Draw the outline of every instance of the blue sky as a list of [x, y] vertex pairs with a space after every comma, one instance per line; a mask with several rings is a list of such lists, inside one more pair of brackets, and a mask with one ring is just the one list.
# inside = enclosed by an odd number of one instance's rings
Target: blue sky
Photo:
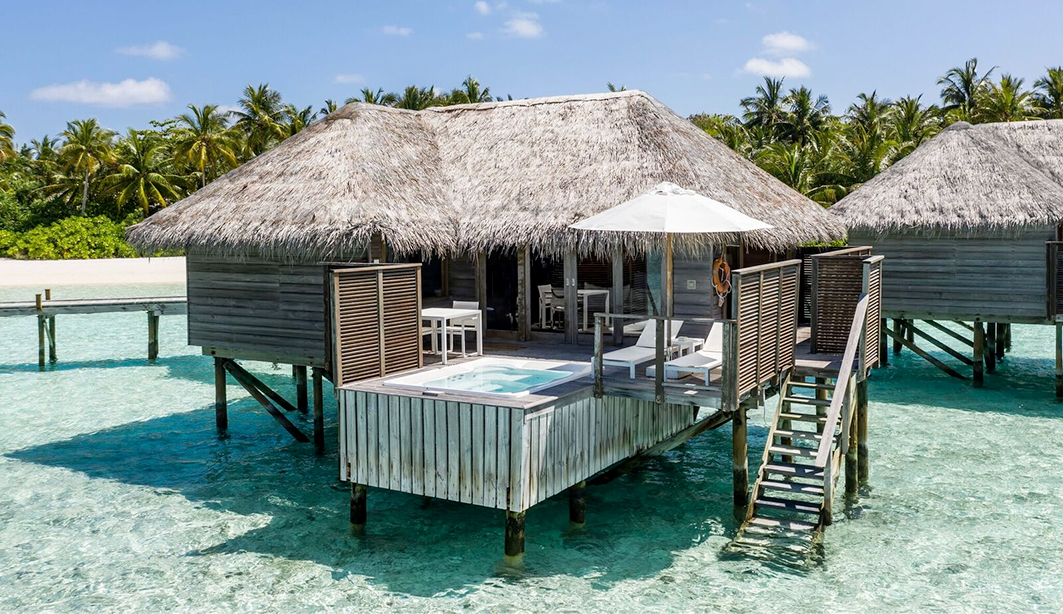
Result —
[[738, 112], [738, 99], [752, 92], [764, 73], [787, 74], [787, 86], [803, 84], [829, 96], [836, 110], [844, 109], [859, 92], [875, 89], [887, 97], [924, 93], [924, 99], [937, 100], [936, 77], [970, 57], [1033, 81], [1046, 66], [1063, 64], [1063, 37], [1059, 36], [1063, 5], [1057, 2], [903, 1], [867, 3], [807, 0], [694, 1], [472, 0], [309, 3], [287, 2], [147, 2], [41, 2], [0, 2], [0, 106], [16, 129], [18, 142], [60, 132], [68, 119], [95, 116], [108, 128], [146, 127], [148, 120], [176, 115], [189, 103], [234, 105], [244, 85], [267, 82], [294, 104], [318, 108], [326, 97], [342, 101], [364, 87], [397, 90], [410, 83], [450, 88], [472, 73], [496, 95], [526, 97], [604, 91], [606, 81], [647, 91], [684, 116], [697, 112]]

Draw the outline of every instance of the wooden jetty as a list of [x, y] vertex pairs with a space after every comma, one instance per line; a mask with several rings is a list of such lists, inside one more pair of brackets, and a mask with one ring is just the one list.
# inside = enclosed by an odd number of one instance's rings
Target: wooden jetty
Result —
[[158, 334], [160, 317], [166, 314], [187, 314], [187, 303], [185, 297], [110, 298], [106, 299], [53, 299], [51, 289], [46, 289], [43, 294], [35, 294], [35, 301], [15, 302], [0, 302], [0, 317], [36, 316], [38, 323], [38, 363], [41, 370], [45, 369], [46, 359], [54, 364], [58, 359], [56, 325], [56, 317], [60, 315], [126, 312], [147, 312], [147, 360], [156, 360], [159, 348]]

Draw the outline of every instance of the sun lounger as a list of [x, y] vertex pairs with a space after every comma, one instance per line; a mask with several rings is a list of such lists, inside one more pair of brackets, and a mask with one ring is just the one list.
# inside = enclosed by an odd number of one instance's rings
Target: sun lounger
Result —
[[[656, 357], [656, 325], [647, 325], [642, 331], [635, 345], [606, 353], [603, 357], [603, 366], [620, 366], [629, 368], [631, 380], [635, 378], [637, 365], [652, 360]], [[671, 343], [666, 344], [666, 352], [670, 350], [679, 331], [684, 321], [679, 320], [671, 320]]]
[[[664, 379], [678, 379], [686, 375], [699, 374], [704, 376], [705, 385], [709, 386], [711, 370], [722, 365], [723, 361], [722, 335], [723, 323], [715, 322], [710, 325], [710, 330], [702, 349], [669, 361], [665, 362]], [[649, 366], [646, 371], [647, 376], [654, 377], [656, 373], [655, 366]]]

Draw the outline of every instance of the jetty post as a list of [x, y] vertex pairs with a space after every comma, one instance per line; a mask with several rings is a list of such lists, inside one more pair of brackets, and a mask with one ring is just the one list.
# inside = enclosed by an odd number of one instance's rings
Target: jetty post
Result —
[[1055, 326], [1056, 331], [1055, 340], [1055, 353], [1056, 357], [1055, 366], [1055, 395], [1057, 401], [1063, 401], [1063, 322], [1057, 322]]
[[982, 387], [985, 379], [983, 374], [985, 362], [984, 354], [985, 340], [985, 332], [982, 320], [975, 320], [974, 325], [974, 337], [973, 352], [974, 356], [973, 365], [973, 383], [975, 387]]
[[216, 427], [220, 434], [224, 434], [227, 430], [228, 426], [227, 409], [226, 371], [224, 367], [225, 362], [225, 358], [215, 357], [214, 362], [215, 398], [215, 407]]
[[45, 368], [45, 318], [43, 315], [42, 294], [35, 294], [35, 301], [37, 314], [38, 344], [38, 361], [39, 369], [43, 371]]
[[514, 563], [519, 562], [525, 551], [525, 512], [515, 512], [507, 509], [506, 513], [504, 547], [505, 556], [508, 561]]
[[297, 403], [296, 404], [298, 411], [304, 414], [308, 413], [308, 392], [307, 369], [306, 365], [293, 365], [293, 374], [295, 382]]
[[869, 480], [868, 431], [868, 382], [866, 378], [858, 382], [856, 390], [857, 398], [857, 438], [858, 472], [860, 484], [866, 484]]
[[569, 513], [570, 523], [573, 528], [578, 528], [583, 526], [586, 521], [586, 501], [585, 497], [586, 491], [586, 481], [584, 480], [575, 484], [569, 488]]
[[313, 367], [312, 372], [313, 403], [314, 411], [313, 417], [314, 443], [316, 451], [320, 454], [324, 452], [325, 447], [324, 424], [324, 407], [323, 384], [323, 369], [318, 367]]
[[747, 424], [747, 411], [753, 408], [757, 403], [755, 399], [757, 394], [749, 399], [742, 401], [734, 413], [732, 421], [733, 499], [736, 517], [744, 518], [750, 502], [749, 485]]
[[[53, 363], [57, 362], [56, 333], [56, 319], [54, 314], [47, 317], [47, 333], [49, 348], [49, 361]], [[45, 289], [45, 301], [52, 301], [51, 289]]]
[[351, 489], [350, 514], [350, 522], [354, 531], [360, 533], [364, 531], [367, 520], [367, 485], [351, 482]]

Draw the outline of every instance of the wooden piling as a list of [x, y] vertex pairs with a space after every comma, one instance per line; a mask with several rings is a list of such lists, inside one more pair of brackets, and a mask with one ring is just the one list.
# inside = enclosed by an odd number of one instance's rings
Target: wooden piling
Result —
[[974, 324], [974, 335], [973, 358], [974, 362], [973, 367], [973, 378], [975, 387], [983, 387], [984, 379], [983, 371], [984, 367], [984, 357], [985, 333], [983, 324], [980, 320], [976, 320]]
[[295, 382], [297, 402], [296, 406], [299, 412], [304, 414], [308, 413], [308, 394], [307, 367], [304, 365], [293, 365], [293, 374]]
[[42, 309], [42, 294], [36, 294], [36, 309], [38, 313], [37, 317], [38, 331], [38, 338], [39, 348], [38, 357], [39, 369], [43, 371], [45, 368], [45, 317], [41, 315]]
[[569, 510], [570, 522], [573, 527], [582, 527], [586, 521], [586, 501], [585, 497], [586, 487], [586, 481], [580, 481], [568, 489], [569, 493]]
[[154, 311], [147, 311], [148, 327], [148, 360], [153, 361], [157, 359], [159, 346], [158, 337], [159, 323], [160, 315]]
[[525, 553], [525, 512], [515, 512], [506, 510], [504, 553], [506, 557], [510, 559], [519, 559]]
[[215, 357], [214, 362], [215, 392], [215, 403], [216, 425], [219, 432], [224, 433], [228, 429], [227, 410], [227, 405], [226, 372], [224, 365], [226, 359]]
[[1006, 351], [1005, 347], [1006, 345], [1007, 331], [1010, 324], [998, 323], [996, 327], [995, 345], [996, 359], [998, 362], [1004, 360]]
[[900, 339], [904, 332], [904, 323], [903, 319], [893, 318], [893, 331], [896, 335], [893, 339], [893, 353], [896, 355], [900, 354], [902, 346]]
[[[53, 315], [47, 318], [47, 332], [49, 361], [53, 363], [57, 362], [56, 329], [56, 317]], [[45, 300], [48, 301], [52, 300], [51, 289], [45, 289]]]
[[996, 356], [995, 352], [997, 332], [997, 324], [991, 322], [986, 324], [987, 331], [984, 350], [985, 369], [987, 373], [994, 373], [996, 370]]
[[914, 326], [914, 320], [907, 320], [907, 318], [904, 322], [904, 327], [905, 331], [906, 339], [909, 343], [915, 343]]
[[845, 455], [844, 469], [845, 473], [845, 495], [850, 501], [857, 496], [859, 488], [858, 463], [858, 440], [859, 404], [855, 398], [856, 394], [847, 392], [846, 394], [851, 394], [846, 401], [853, 404], [848, 431], [848, 445]]
[[1009, 353], [1012, 349], [1012, 323], [1007, 323], [1005, 331], [1005, 351]]
[[1055, 389], [1057, 401], [1063, 401], [1063, 323], [1056, 323], [1056, 341], [1055, 346], [1056, 352], [1055, 375]]
[[879, 354], [880, 360], [879, 367], [888, 366], [889, 362], [889, 356], [888, 337], [886, 333], [886, 330], [888, 326], [888, 321], [886, 318], [882, 318], [880, 324], [880, 339]]
[[856, 430], [857, 434], [858, 472], [860, 484], [866, 484], [869, 480], [868, 432], [868, 382], [866, 379], [857, 383], [857, 426]]
[[358, 532], [363, 532], [367, 521], [367, 485], [351, 482], [351, 489], [350, 512], [350, 522], [354, 530]]
[[744, 518], [749, 504], [749, 481], [747, 427], [747, 413], [751, 402], [747, 400], [740, 403], [739, 408], [734, 413], [732, 420], [732, 449], [733, 471], [733, 500], [736, 517]]
[[324, 423], [323, 373], [322, 369], [315, 366], [312, 370], [313, 396], [313, 424], [314, 432], [313, 436], [315, 448], [318, 453], [323, 453], [325, 448]]

